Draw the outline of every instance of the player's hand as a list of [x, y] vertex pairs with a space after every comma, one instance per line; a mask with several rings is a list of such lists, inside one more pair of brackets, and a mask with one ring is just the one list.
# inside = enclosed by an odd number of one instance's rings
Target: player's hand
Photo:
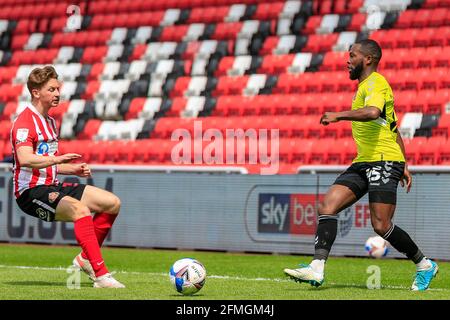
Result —
[[71, 162], [72, 161], [81, 158], [82, 156], [78, 154], [72, 153], [69, 153], [59, 156], [56, 157], [56, 163], [58, 164]]
[[321, 118], [320, 121], [320, 123], [324, 125], [328, 125], [330, 123], [337, 122], [339, 121], [337, 117], [337, 113], [333, 112], [325, 112]]
[[89, 167], [86, 163], [82, 163], [80, 164], [73, 164], [77, 167], [76, 168], [75, 174], [80, 177], [90, 177], [91, 175], [91, 171]]
[[412, 176], [406, 164], [405, 167], [403, 175], [400, 181], [401, 186], [404, 187], [406, 186], [406, 192], [409, 193], [412, 185]]

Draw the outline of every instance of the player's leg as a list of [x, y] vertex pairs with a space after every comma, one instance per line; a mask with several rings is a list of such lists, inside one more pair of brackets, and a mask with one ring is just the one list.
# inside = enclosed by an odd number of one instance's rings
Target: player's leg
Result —
[[406, 231], [395, 225], [392, 221], [396, 208], [397, 186], [403, 174], [404, 164], [388, 162], [377, 166], [368, 172], [370, 182], [369, 187], [369, 203], [371, 215], [371, 220], [374, 231], [386, 240], [397, 250], [405, 255], [416, 264], [417, 270], [416, 279], [413, 284], [412, 290], [426, 290], [438, 270], [437, 264], [426, 258], [419, 248]]
[[95, 212], [93, 220], [94, 221], [95, 231], [99, 245], [101, 246], [113, 225], [116, 218], [119, 213], [121, 204], [120, 200], [117, 196], [110, 192], [96, 187], [87, 185], [84, 189], [80, 201], [89, 208], [91, 212]]
[[[88, 207], [90, 211], [95, 213], [93, 218], [94, 228], [99, 246], [101, 247], [109, 232], [120, 210], [120, 199], [112, 193], [96, 187], [82, 184], [64, 184], [61, 188], [65, 193], [79, 200], [83, 204]], [[92, 280], [91, 268], [86, 253], [83, 251], [73, 259], [73, 264], [88, 274]]]
[[106, 213], [112, 215], [116, 215], [120, 212], [121, 201], [117, 196], [110, 192], [90, 185], [86, 185], [80, 201], [84, 204], [89, 207], [92, 212], [100, 213], [101, 212]]
[[285, 269], [284, 272], [296, 281], [307, 282], [314, 286], [322, 285], [324, 274], [325, 263], [328, 258], [329, 253], [337, 235], [337, 214], [354, 203], [366, 193], [367, 185], [363, 177], [354, 169], [359, 165], [352, 165], [348, 170], [338, 177], [338, 178], [328, 191], [318, 207], [318, 223], [315, 240], [315, 251], [313, 261], [308, 265], [302, 265], [297, 269]]
[[74, 222], [74, 230], [76, 239], [86, 254], [95, 275], [94, 287], [123, 288], [125, 287], [112, 277], [107, 268], [103, 259], [94, 229], [94, 225], [89, 208], [78, 200], [69, 196], [63, 196], [58, 202], [56, 207], [55, 220], [58, 221], [69, 221]]

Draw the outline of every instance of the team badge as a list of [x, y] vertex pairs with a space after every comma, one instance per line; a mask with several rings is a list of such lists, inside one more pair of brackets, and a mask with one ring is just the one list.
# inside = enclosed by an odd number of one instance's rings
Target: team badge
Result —
[[29, 130], [30, 129], [24, 128], [18, 128], [16, 136], [17, 142], [25, 142], [28, 136]]
[[51, 192], [48, 196], [48, 198], [50, 203], [54, 203], [54, 202], [57, 198], [59, 196], [59, 192]]
[[49, 221], [49, 216], [48, 212], [41, 208], [38, 208], [36, 211], [37, 214], [39, 218], [45, 221]]

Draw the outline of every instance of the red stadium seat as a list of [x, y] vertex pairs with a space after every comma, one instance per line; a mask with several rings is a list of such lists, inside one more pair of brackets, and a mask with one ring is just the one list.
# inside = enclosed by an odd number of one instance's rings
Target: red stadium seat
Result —
[[259, 70], [260, 74], [261, 73], [271, 74], [286, 73], [289, 66], [291, 66], [294, 60], [295, 56], [294, 54], [288, 54], [284, 55], [268, 55], [264, 57], [262, 64]]
[[253, 17], [252, 16], [253, 19], [262, 20], [273, 20], [278, 19], [279, 15], [281, 12], [284, 6], [284, 2], [274, 2], [270, 3], [260, 3], [257, 5], [257, 9]]
[[355, 31], [359, 32], [361, 31], [361, 27], [365, 24], [367, 16], [365, 13], [356, 13], [352, 15], [352, 18], [348, 27], [347, 28], [348, 31]]
[[133, 119], [137, 118], [138, 114], [142, 111], [143, 108], [147, 98], [141, 97], [136, 97], [131, 101], [130, 106], [125, 116], [125, 120]]
[[261, 55], [267, 55], [272, 54], [273, 49], [277, 47], [279, 41], [279, 37], [275, 36], [270, 36], [266, 38], [261, 49], [259, 53]]
[[92, 139], [93, 136], [96, 135], [100, 127], [102, 121], [97, 119], [92, 119], [88, 120], [83, 131], [78, 134], [78, 138], [81, 139], [88, 139], [88, 140]]
[[418, 154], [417, 164], [422, 165], [434, 165], [438, 163], [439, 157], [439, 153], [442, 144], [446, 143], [446, 137], [432, 137], [427, 140], [420, 148]]
[[211, 37], [211, 39], [221, 40], [236, 39], [238, 33], [241, 31], [243, 23], [241, 22], [231, 22], [229, 23], [218, 23], [216, 26], [215, 32], [214, 33]]
[[299, 165], [302, 164], [309, 164], [310, 162], [311, 151], [313, 146], [316, 142], [314, 140], [304, 139], [300, 139], [296, 141], [296, 147], [292, 152], [292, 162]]
[[215, 76], [220, 76], [227, 75], [227, 71], [231, 69], [235, 60], [235, 57], [231, 56], [225, 56], [227, 57], [223, 57], [220, 61], [217, 69], [215, 72]]
[[316, 29], [319, 28], [323, 17], [321, 16], [315, 15], [317, 16], [311, 16], [306, 23], [305, 27], [301, 30], [306, 34], [314, 34], [316, 33]]
[[439, 150], [438, 153], [438, 161], [437, 161], [439, 165], [450, 165], [450, 144], [447, 139], [447, 141], [441, 145]]
[[187, 25], [181, 25], [179, 26], [168, 26], [164, 27], [164, 29], [159, 39], [159, 41], [163, 42], [167, 42], [172, 41], [181, 42], [187, 33], [189, 26]]

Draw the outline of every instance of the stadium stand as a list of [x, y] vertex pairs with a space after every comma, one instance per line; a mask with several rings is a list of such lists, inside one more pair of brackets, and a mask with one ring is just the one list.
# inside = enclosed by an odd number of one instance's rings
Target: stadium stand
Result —
[[[184, 128], [193, 134], [193, 122], [202, 120], [202, 132], [214, 127], [225, 134], [226, 129], [280, 129], [280, 174], [295, 173], [298, 166], [304, 164], [348, 164], [355, 152], [349, 123], [340, 123], [326, 127], [318, 126], [320, 115], [326, 111], [341, 111], [349, 108], [357, 83], [348, 79], [346, 64], [348, 46], [357, 40], [369, 37], [379, 42], [383, 49], [380, 71], [393, 86], [400, 131], [406, 137], [410, 164], [448, 164], [450, 156], [448, 139], [450, 131], [450, 0], [403, 0], [387, 1], [353, 0], [303, 1], [245, 0], [156, 0], [76, 1], [36, 0], [0, 0], [0, 159], [7, 159], [12, 154], [8, 142], [12, 118], [30, 101], [26, 85], [27, 76], [34, 66], [49, 64], [55, 65], [63, 84], [61, 95], [63, 102], [53, 113], [60, 130], [60, 149], [79, 152], [92, 163], [143, 164], [170, 164], [171, 133], [178, 128]], [[79, 14], [67, 14], [67, 8], [73, 4], [78, 6]], [[251, 172], [257, 172], [258, 165], [247, 165]], [[378, 10], [372, 11], [376, 2]]]

